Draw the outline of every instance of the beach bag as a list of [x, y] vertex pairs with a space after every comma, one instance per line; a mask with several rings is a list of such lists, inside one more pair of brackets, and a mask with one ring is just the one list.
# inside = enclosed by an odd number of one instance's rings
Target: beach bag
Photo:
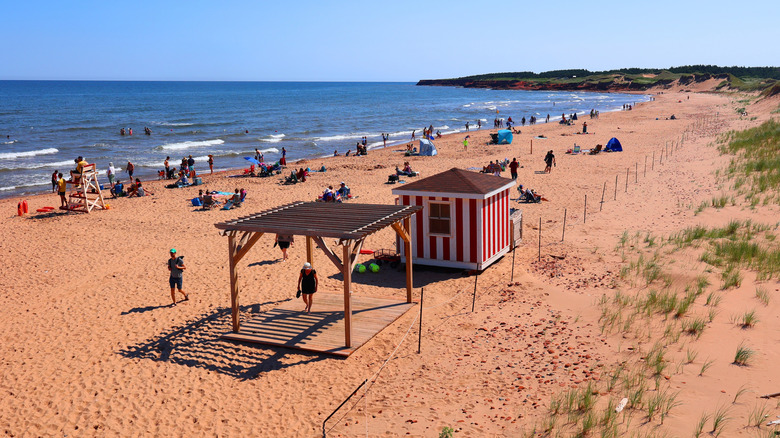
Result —
[[394, 183], [398, 181], [399, 180], [399, 176], [397, 175], [389, 175], [388, 179], [388, 183]]
[[196, 197], [191, 200], [193, 206], [198, 207], [203, 205], [201, 199]]

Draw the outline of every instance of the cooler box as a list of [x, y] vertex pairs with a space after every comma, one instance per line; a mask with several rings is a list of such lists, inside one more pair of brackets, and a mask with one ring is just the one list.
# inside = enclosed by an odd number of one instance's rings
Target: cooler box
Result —
[[202, 178], [200, 177], [196, 177], [194, 181], [194, 185], [201, 185], [202, 183]]

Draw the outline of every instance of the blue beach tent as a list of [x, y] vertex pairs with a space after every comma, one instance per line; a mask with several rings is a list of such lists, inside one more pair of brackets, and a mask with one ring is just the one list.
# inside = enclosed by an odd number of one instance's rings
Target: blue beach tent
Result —
[[511, 144], [513, 139], [513, 135], [511, 131], [509, 130], [499, 130], [498, 133], [498, 144]]
[[614, 137], [613, 136], [608, 142], [604, 150], [608, 152], [622, 152], [623, 150], [622, 146], [618, 139]]
[[438, 154], [437, 148], [435, 146], [433, 142], [427, 139], [419, 139], [419, 155], [424, 156], [434, 156]]

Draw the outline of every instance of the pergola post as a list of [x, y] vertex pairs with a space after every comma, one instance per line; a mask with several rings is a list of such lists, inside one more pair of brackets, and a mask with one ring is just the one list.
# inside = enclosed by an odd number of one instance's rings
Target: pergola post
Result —
[[349, 263], [351, 251], [351, 244], [347, 242], [344, 242], [343, 247], [342, 268], [344, 291], [344, 314], [345, 336], [345, 347], [351, 347], [352, 317], [351, 286], [351, 263]]
[[407, 303], [412, 303], [413, 276], [411, 234], [411, 217], [408, 217], [403, 220], [403, 228], [406, 233], [407, 239], [404, 239], [404, 252], [406, 256], [406, 279], [407, 299]]
[[237, 252], [235, 238], [232, 234], [228, 236], [229, 250], [229, 260], [230, 278], [231, 298], [232, 318], [233, 332], [239, 332], [240, 327], [239, 320], [239, 312], [238, 295], [239, 291], [238, 286], [238, 278], [236, 266], [237, 262], [236, 258]]
[[306, 259], [308, 263], [313, 264], [313, 246], [312, 237], [310, 236], [306, 236], [306, 255], [307, 255]]

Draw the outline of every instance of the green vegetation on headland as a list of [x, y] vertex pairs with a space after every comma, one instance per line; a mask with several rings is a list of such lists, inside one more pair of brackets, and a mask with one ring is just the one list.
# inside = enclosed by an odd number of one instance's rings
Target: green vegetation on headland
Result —
[[529, 72], [494, 73], [447, 79], [421, 80], [416, 85], [460, 86], [470, 88], [517, 89], [619, 91], [641, 91], [656, 87], [671, 86], [675, 84], [683, 86], [712, 79], [721, 79], [716, 89], [723, 91], [734, 90], [748, 92], [763, 90], [766, 95], [780, 94], [780, 67], [723, 67], [711, 65], [693, 65], [660, 69], [629, 68], [594, 72], [583, 69], [557, 70], [539, 73]]

